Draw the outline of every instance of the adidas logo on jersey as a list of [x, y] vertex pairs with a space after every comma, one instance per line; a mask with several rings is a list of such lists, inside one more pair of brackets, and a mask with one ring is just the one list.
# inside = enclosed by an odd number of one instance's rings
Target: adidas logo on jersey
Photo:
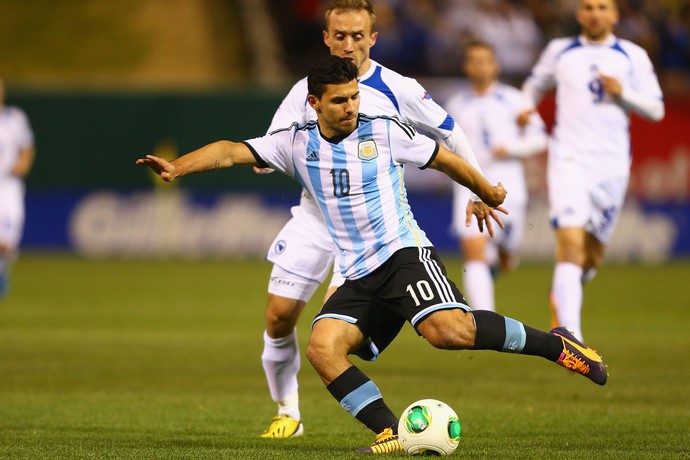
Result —
[[308, 153], [306, 159], [307, 162], [319, 161], [319, 157], [317, 153], [318, 152], [312, 151]]

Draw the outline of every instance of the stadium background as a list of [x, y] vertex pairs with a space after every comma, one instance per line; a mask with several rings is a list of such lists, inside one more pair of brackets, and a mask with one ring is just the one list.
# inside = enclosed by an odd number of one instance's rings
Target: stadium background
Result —
[[[326, 52], [319, 42], [320, 1], [264, 0], [0, 0], [0, 74], [7, 82], [8, 102], [25, 107], [36, 133], [39, 157], [28, 180], [27, 223], [22, 254], [14, 267], [10, 295], [0, 303], [0, 458], [25, 459], [268, 459], [359, 458], [353, 449], [371, 443], [371, 433], [350, 418], [333, 400], [303, 356], [300, 377], [301, 406], [307, 435], [281, 444], [257, 438], [276, 408], [268, 396], [261, 361], [263, 314], [270, 265], [262, 260], [264, 251], [298, 197], [298, 186], [278, 174], [259, 177], [247, 170], [212, 172], [165, 186], [132, 162], [149, 151], [172, 156], [221, 137], [235, 139], [263, 133], [277, 104], [293, 82], [304, 74], [313, 54]], [[583, 320], [589, 337], [611, 368], [610, 382], [603, 389], [546, 362], [485, 352], [451, 353], [430, 348], [408, 327], [376, 363], [356, 363], [377, 381], [393, 411], [400, 411], [414, 400], [430, 396], [449, 402], [461, 415], [464, 437], [456, 458], [543, 458], [672, 459], [689, 457], [690, 367], [682, 352], [690, 347], [689, 280], [688, 100], [687, 1], [651, 0], [631, 3], [627, 31], [640, 31], [657, 64], [667, 98], [667, 119], [656, 125], [634, 119], [635, 166], [630, 202], [606, 267], [587, 288]], [[535, 9], [533, 24], [547, 25], [533, 49], [554, 33], [567, 31], [573, 0], [485, 1], [473, 1], [376, 0], [387, 39], [374, 48], [376, 59], [417, 76], [440, 102], [459, 83], [451, 57], [446, 70], [422, 63], [390, 60], [394, 50], [411, 46], [400, 32], [414, 30], [413, 43], [434, 43], [424, 31], [450, 36], [433, 18], [496, 13], [525, 5]], [[551, 278], [551, 234], [544, 212], [543, 157], [529, 163], [533, 200], [524, 258], [539, 259], [498, 280], [496, 296], [500, 312], [542, 329], [549, 328], [548, 291]], [[448, 235], [448, 184], [422, 174], [409, 177], [414, 210], [435, 243], [455, 255], [455, 243]], [[663, 60], [657, 46], [669, 24], [678, 35], [681, 58]], [[309, 324], [320, 307], [323, 286], [305, 309], [298, 327], [301, 349], [305, 351]], [[461, 280], [462, 260], [444, 256], [451, 279]], [[427, 51], [417, 50], [403, 56], [426, 60]], [[422, 19], [433, 27], [414, 27], [409, 17]], [[552, 106], [547, 102], [542, 109], [549, 120]], [[443, 51], [461, 52], [461, 45]]]
[[[33, 0], [21, 3], [2, 1], [0, 44], [9, 103], [24, 107], [30, 118], [37, 138], [38, 158], [28, 181], [26, 230], [22, 246], [27, 249], [64, 249], [91, 256], [106, 256], [261, 257], [297, 199], [299, 187], [280, 175], [257, 176], [246, 170], [225, 171], [186, 179], [168, 188], [132, 163], [135, 158], [152, 151], [173, 156], [220, 138], [238, 140], [263, 134], [274, 111], [291, 84], [305, 73], [311, 60], [326, 50], [319, 40], [323, 1], [135, 1], [107, 2], [90, 0], [74, 3]], [[630, 198], [609, 252], [609, 260], [661, 261], [690, 255], [690, 100], [688, 30], [689, 7], [682, 2], [622, 2], [621, 33], [646, 47], [657, 66], [667, 99], [667, 116], [660, 125], [633, 119], [634, 163]], [[381, 36], [371, 55], [384, 64], [417, 77], [441, 104], [462, 81], [458, 67], [463, 45], [471, 36], [493, 41], [501, 56], [516, 54], [523, 56], [522, 63], [504, 62], [507, 80], [519, 85], [547, 38], [576, 30], [567, 8], [573, 2], [505, 1], [377, 1]], [[455, 242], [450, 233], [448, 180], [410, 172], [407, 177], [417, 219], [442, 251], [455, 251]], [[528, 167], [532, 200], [522, 258], [548, 261], [552, 253], [552, 239], [545, 208], [544, 158], [531, 159]], [[540, 109], [549, 123], [553, 120], [553, 99], [549, 97]], [[496, 28], [511, 31], [504, 37], [490, 31]], [[442, 51], [453, 59], [437, 59]], [[231, 225], [233, 232], [222, 231], [223, 225]]]

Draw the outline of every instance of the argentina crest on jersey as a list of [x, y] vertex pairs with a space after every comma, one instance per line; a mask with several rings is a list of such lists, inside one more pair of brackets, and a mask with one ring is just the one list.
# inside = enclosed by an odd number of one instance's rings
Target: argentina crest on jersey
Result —
[[378, 151], [377, 146], [375, 142], [370, 136], [366, 138], [360, 138], [358, 146], [358, 157], [362, 160], [370, 160], [374, 159], [378, 157]]

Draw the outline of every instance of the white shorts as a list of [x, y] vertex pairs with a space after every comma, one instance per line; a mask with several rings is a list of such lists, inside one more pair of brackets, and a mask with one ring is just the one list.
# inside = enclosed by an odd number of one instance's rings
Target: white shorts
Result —
[[511, 198], [510, 190], [502, 206], [508, 210], [509, 214], [498, 213], [505, 226], [502, 230], [493, 220], [494, 238], [490, 237], [486, 228], [481, 232], [478, 227], [476, 219], [473, 215], [471, 224], [468, 228], [465, 223], [467, 203], [472, 195], [470, 190], [458, 184], [453, 184], [453, 216], [452, 225], [454, 235], [462, 239], [469, 239], [484, 236], [488, 238], [490, 243], [510, 253], [515, 253], [519, 248], [523, 239], [527, 204], [526, 200]]
[[610, 177], [572, 161], [564, 160], [549, 161], [547, 172], [548, 191], [550, 210], [550, 218], [554, 228], [582, 227], [605, 245], [609, 242], [623, 206], [628, 184], [629, 176]]
[[303, 198], [301, 204], [292, 208], [292, 217], [281, 230], [274, 240], [269, 250], [266, 258], [275, 265], [277, 265], [286, 272], [291, 273], [305, 279], [321, 283], [325, 280], [331, 270], [336, 252], [336, 247], [320, 214], [316, 214], [306, 206]]
[[274, 264], [269, 280], [268, 291], [271, 294], [293, 299], [299, 300], [307, 303], [313, 295], [320, 284], [319, 282], [305, 278], [289, 272]]
[[11, 249], [16, 249], [19, 245], [21, 239], [23, 228], [25, 215], [24, 204], [24, 190], [22, 184], [14, 181], [4, 181], [0, 183], [0, 244], [7, 246]]

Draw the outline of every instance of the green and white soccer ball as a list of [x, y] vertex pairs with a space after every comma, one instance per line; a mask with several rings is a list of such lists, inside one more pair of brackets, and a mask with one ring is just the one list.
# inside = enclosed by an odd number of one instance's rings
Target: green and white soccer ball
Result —
[[452, 454], [457, 447], [461, 436], [461, 425], [457, 415], [453, 409], [443, 402], [433, 399], [423, 399], [413, 403], [407, 407], [400, 418], [398, 428], [398, 436], [404, 451], [410, 455], [433, 456], [446, 456]]

